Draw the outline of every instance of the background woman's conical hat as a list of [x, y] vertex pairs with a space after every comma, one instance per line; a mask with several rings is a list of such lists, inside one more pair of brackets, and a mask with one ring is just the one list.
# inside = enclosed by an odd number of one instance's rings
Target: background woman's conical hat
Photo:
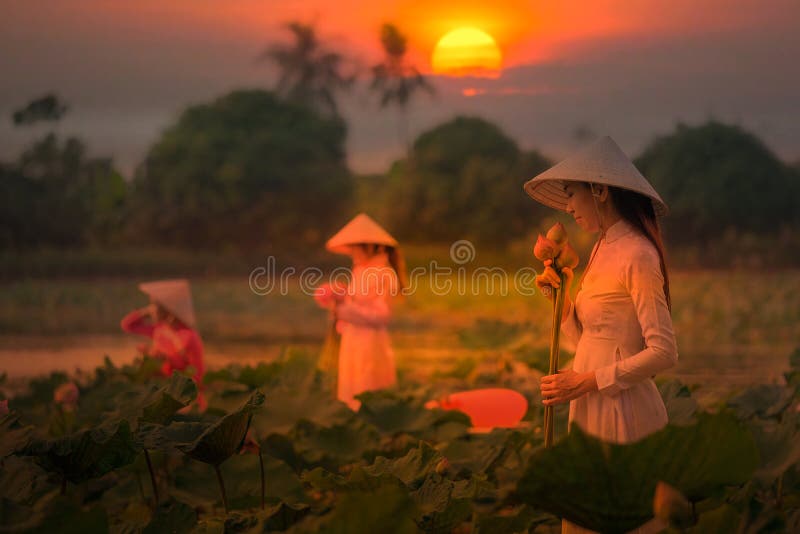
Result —
[[139, 288], [145, 293], [188, 326], [192, 328], [196, 328], [196, 323], [189, 283], [187, 279], [177, 279], [173, 280], [167, 280], [148, 282], [140, 284]]
[[346, 253], [348, 246], [363, 243], [377, 244], [395, 247], [398, 246], [397, 240], [393, 237], [369, 216], [364, 213], [360, 213], [348, 223], [337, 233], [327, 241], [326, 248], [331, 251], [337, 253]]
[[534, 199], [548, 206], [564, 211], [566, 211], [567, 195], [564, 189], [564, 182], [569, 181], [585, 182], [609, 185], [637, 192], [650, 198], [653, 202], [655, 213], [660, 216], [666, 215], [668, 211], [666, 204], [648, 181], [637, 169], [611, 137], [606, 136], [574, 155], [564, 160], [524, 184], [525, 191]]

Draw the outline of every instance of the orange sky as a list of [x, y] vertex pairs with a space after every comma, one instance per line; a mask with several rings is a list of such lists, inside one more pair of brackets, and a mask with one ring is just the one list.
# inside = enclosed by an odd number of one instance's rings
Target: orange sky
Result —
[[[382, 22], [393, 22], [409, 35], [413, 59], [426, 71], [430, 68], [430, 54], [437, 40], [450, 30], [463, 26], [475, 26], [493, 36], [503, 52], [506, 66], [534, 63], [569, 56], [591, 39], [629, 35], [650, 37], [734, 30], [742, 25], [755, 26], [778, 17], [786, 2], [737, 1], [733, 9], [730, 0], [598, 0], [562, 0], [558, 2], [510, 0], [391, 0], [382, 2], [359, 0], [170, 0], [73, 0], [69, 2], [51, 1], [49, 20], [36, 20], [47, 27], [47, 32], [107, 32], [142, 40], [150, 34], [174, 33], [179, 39], [232, 41], [245, 40], [268, 41], [282, 22], [290, 20], [315, 22], [324, 38], [361, 53], [365, 60], [372, 61], [380, 55], [377, 38], [378, 30]], [[41, 12], [41, 4], [13, 1], [15, 9]]]
[[[460, 26], [472, 26], [491, 34], [505, 55], [502, 76], [490, 79], [431, 77], [439, 98], [416, 98], [409, 114], [411, 136], [458, 114], [477, 115], [497, 123], [523, 146], [540, 148], [553, 157], [568, 153], [575, 129], [586, 128], [613, 135], [630, 151], [639, 150], [653, 135], [669, 130], [676, 121], [702, 121], [712, 116], [748, 127], [788, 159], [796, 161], [800, 124], [796, 119], [800, 80], [795, 58], [800, 54], [800, 1], [794, 0], [217, 0], [0, 0], [0, 117], [4, 117], [35, 96], [54, 91], [72, 106], [62, 128], [85, 139], [98, 153], [112, 155], [130, 172], [159, 134], [187, 105], [205, 102], [236, 88], [270, 88], [276, 80], [275, 66], [255, 60], [266, 45], [289, 35], [281, 26], [293, 20], [314, 24], [325, 44], [356, 60], [361, 72], [380, 59], [379, 30], [382, 23], [392, 22], [408, 35], [412, 61], [424, 72], [430, 72], [430, 55], [439, 37]], [[349, 124], [348, 155], [359, 172], [380, 172], [403, 151], [396, 132], [394, 110], [377, 111], [365, 88], [342, 101]], [[16, 128], [7, 119], [0, 122], [0, 159], [14, 157], [38, 133]]]

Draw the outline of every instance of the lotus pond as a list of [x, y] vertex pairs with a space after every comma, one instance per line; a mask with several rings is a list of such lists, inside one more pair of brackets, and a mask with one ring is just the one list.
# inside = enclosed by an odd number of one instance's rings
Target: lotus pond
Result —
[[[155, 378], [151, 361], [118, 367], [109, 361], [93, 371], [69, 377], [59, 372], [30, 381], [26, 391], [8, 400], [9, 413], [0, 417], [0, 528], [7, 532], [482, 532], [560, 532], [560, 516], [600, 532], [625, 532], [658, 515], [671, 521], [670, 532], [800, 532], [800, 395], [800, 350], [792, 354], [784, 383], [749, 387], [701, 409], [691, 387], [671, 378], [658, 383], [670, 414], [670, 427], [629, 446], [602, 443], [576, 430], [566, 435], [566, 410], [557, 411], [556, 445], [543, 449], [536, 372], [525, 373], [526, 363], [507, 361], [508, 371], [493, 375], [493, 385], [512, 387], [527, 396], [530, 407], [521, 427], [472, 433], [469, 418], [460, 412], [424, 409], [424, 402], [444, 392], [476, 387], [458, 368], [432, 381], [402, 380], [400, 389], [362, 394], [362, 408], [355, 414], [333, 398], [327, 378], [315, 369], [316, 352], [288, 347], [276, 361], [252, 366], [230, 365], [207, 374], [205, 384], [210, 409], [201, 415], [194, 407], [196, 385], [183, 375]], [[72, 379], [80, 390], [75, 408], [52, 402], [55, 390]], [[668, 483], [672, 497], [653, 503], [658, 483]]]

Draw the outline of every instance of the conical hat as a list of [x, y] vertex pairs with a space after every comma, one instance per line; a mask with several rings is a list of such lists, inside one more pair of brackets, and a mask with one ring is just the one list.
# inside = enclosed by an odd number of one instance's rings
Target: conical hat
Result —
[[563, 182], [570, 181], [604, 184], [634, 191], [652, 199], [655, 212], [658, 216], [665, 216], [668, 211], [666, 204], [648, 181], [637, 169], [611, 137], [606, 136], [574, 155], [564, 160], [525, 183], [524, 189], [531, 197], [546, 205], [566, 212], [567, 197]]
[[360, 213], [348, 223], [337, 233], [327, 241], [326, 248], [331, 251], [337, 253], [346, 253], [346, 246], [365, 243], [385, 245], [394, 247], [398, 246], [398, 242], [392, 236], [370, 217], [364, 213]]
[[150, 296], [156, 302], [161, 305], [188, 326], [192, 328], [196, 328], [196, 323], [189, 283], [187, 279], [175, 279], [149, 282], [140, 284], [139, 289]]

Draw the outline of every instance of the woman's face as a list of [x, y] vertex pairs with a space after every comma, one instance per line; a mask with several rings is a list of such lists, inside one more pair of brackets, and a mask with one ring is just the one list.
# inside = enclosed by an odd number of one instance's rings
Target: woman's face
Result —
[[365, 247], [360, 245], [352, 245], [349, 249], [349, 254], [353, 261], [354, 265], [364, 264], [370, 257]]
[[165, 321], [169, 319], [170, 315], [159, 303], [151, 298], [149, 309], [151, 317], [154, 322], [161, 322]]
[[588, 183], [580, 182], [565, 182], [565, 188], [568, 198], [566, 207], [566, 211], [573, 216], [577, 223], [584, 231], [591, 232], [596, 232], [600, 230], [600, 223], [598, 216], [591, 189]]

